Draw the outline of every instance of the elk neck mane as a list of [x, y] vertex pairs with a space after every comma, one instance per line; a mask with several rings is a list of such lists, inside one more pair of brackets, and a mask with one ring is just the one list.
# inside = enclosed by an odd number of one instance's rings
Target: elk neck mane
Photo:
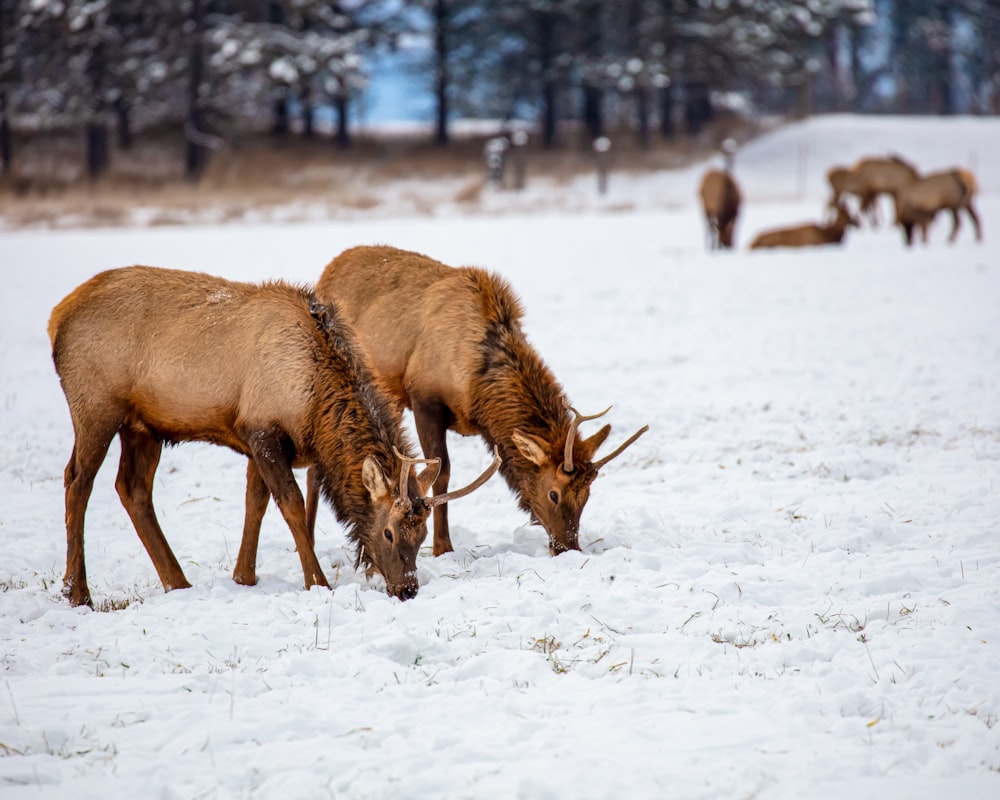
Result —
[[561, 449], [567, 434], [569, 421], [564, 392], [551, 371], [528, 341], [521, 327], [522, 306], [505, 279], [481, 270], [471, 272], [482, 306], [484, 333], [478, 347], [480, 359], [472, 378], [472, 414], [488, 443], [499, 447], [503, 462], [500, 470], [510, 485], [518, 488], [519, 482], [515, 476], [530, 473], [530, 464], [512, 443], [512, 435], [515, 429], [544, 440], [557, 449]]
[[392, 476], [396, 459], [391, 447], [396, 446], [403, 454], [413, 451], [402, 429], [401, 413], [389, 400], [368, 366], [361, 345], [334, 305], [328, 303], [320, 314], [316, 314], [317, 346], [314, 357], [317, 365], [313, 390], [315, 414], [310, 435], [314, 461], [322, 494], [331, 504], [339, 521], [349, 526], [348, 537], [357, 544], [361, 542], [361, 533], [372, 510], [369, 493], [361, 481], [362, 463], [367, 455], [373, 455], [387, 477]]

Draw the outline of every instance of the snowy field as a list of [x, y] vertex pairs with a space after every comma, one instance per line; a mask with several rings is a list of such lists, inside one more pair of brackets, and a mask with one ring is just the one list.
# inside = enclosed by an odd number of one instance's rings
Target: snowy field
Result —
[[[783, 129], [742, 148], [735, 167], [748, 201], [736, 235], [742, 246], [762, 227], [818, 218], [826, 167], [893, 148], [923, 167], [970, 166], [980, 178], [984, 243], [965, 224], [955, 246], [944, 241], [951, 221], [939, 219], [928, 246], [905, 251], [895, 229], [852, 231], [842, 249], [707, 254], [694, 197], [699, 168], [626, 180], [613, 175], [608, 195], [599, 199], [591, 182], [487, 197], [500, 213], [405, 215], [303, 223], [0, 232], [0, 696], [0, 797], [20, 798], [535, 798], [984, 799], [1000, 794], [1000, 120], [831, 117]], [[316, 550], [334, 589], [305, 591], [290, 533], [273, 507], [264, 520], [256, 588], [236, 586], [230, 578], [242, 526], [245, 460], [223, 448], [189, 444], [165, 451], [155, 484], [159, 518], [193, 588], [165, 593], [114, 492], [117, 442], [96, 482], [86, 523], [88, 571], [95, 602], [117, 610], [72, 609], [59, 593], [65, 558], [62, 475], [73, 442], [69, 416], [52, 366], [45, 328], [53, 304], [100, 269], [135, 263], [203, 270], [237, 279], [315, 281], [330, 258], [350, 246], [378, 241], [422, 251], [449, 263], [488, 266], [509, 278], [525, 302], [527, 331], [579, 410], [592, 413], [613, 403], [611, 447], [647, 422], [652, 430], [602, 471], [582, 520], [583, 552], [549, 557], [544, 531], [530, 525], [499, 476], [450, 510], [455, 554], [419, 559], [419, 597], [402, 604], [352, 568], [342, 528], [322, 509]], [[479, 472], [489, 458], [480, 440], [453, 438], [453, 484]]]

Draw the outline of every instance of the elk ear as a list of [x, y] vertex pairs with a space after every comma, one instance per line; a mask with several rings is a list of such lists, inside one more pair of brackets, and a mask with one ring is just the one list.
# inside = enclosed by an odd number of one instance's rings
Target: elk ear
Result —
[[440, 473], [441, 465], [440, 459], [435, 459], [415, 477], [422, 497], [426, 497], [428, 492]]
[[536, 437], [522, 433], [520, 430], [515, 430], [512, 435], [513, 441], [522, 455], [538, 467], [542, 467], [551, 462], [551, 458], [547, 452], [545, 442]]
[[596, 433], [581, 442], [581, 447], [584, 460], [588, 462], [592, 461], [597, 451], [604, 442], [610, 433], [611, 429], [610, 425], [606, 424]]
[[377, 501], [391, 498], [391, 490], [389, 484], [375, 458], [371, 456], [367, 456], [364, 461], [362, 475], [363, 483], [368, 490], [373, 500]]

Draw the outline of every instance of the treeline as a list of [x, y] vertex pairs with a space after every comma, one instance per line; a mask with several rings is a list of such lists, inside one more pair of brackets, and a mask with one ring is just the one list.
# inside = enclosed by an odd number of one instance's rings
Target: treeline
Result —
[[996, 112], [1000, 96], [1000, 0], [547, 0], [340, 0], [0, 0], [0, 167], [7, 173], [13, 164], [12, 130], [78, 129], [85, 138], [88, 174], [97, 177], [107, 168], [112, 141], [125, 150], [140, 131], [167, 124], [185, 132], [185, 174], [197, 179], [212, 151], [240, 133], [270, 129], [276, 137], [317, 136], [317, 114], [329, 114], [338, 147], [351, 147], [351, 110], [365, 94], [371, 61], [390, 50], [423, 74], [435, 104], [434, 139], [445, 146], [456, 115], [536, 121], [542, 147], [559, 147], [561, 122], [574, 119], [595, 139], [612, 126], [631, 130], [644, 147], [655, 137], [697, 133], [723, 104], [738, 102], [755, 111], [894, 111], [910, 113]]

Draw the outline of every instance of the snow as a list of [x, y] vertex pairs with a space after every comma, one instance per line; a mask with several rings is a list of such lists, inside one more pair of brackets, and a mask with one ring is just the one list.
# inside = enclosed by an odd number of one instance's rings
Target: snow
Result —
[[[826, 167], [893, 148], [927, 169], [954, 164], [975, 168], [986, 240], [976, 244], [967, 220], [953, 246], [940, 219], [927, 246], [905, 250], [895, 229], [850, 231], [844, 248], [706, 254], [694, 187], [704, 167], [639, 176], [612, 175], [607, 197], [597, 197], [593, 181], [486, 197], [502, 213], [405, 215], [298, 223], [0, 232], [5, 291], [0, 298], [0, 655], [0, 793], [5, 799], [66, 797], [441, 798], [989, 798], [1000, 796], [1000, 244], [1000, 120], [829, 117], [779, 130], [739, 150], [735, 168], [748, 200], [736, 234], [744, 246], [760, 228], [820, 217]], [[420, 594], [404, 604], [354, 570], [342, 528], [322, 509], [316, 551], [334, 588], [305, 591], [290, 534], [273, 506], [264, 519], [256, 587], [237, 587], [230, 578], [240, 536], [246, 462], [224, 448], [189, 444], [165, 450], [155, 485], [159, 519], [193, 588], [165, 593], [115, 494], [116, 445], [97, 478], [87, 517], [88, 576], [95, 601], [117, 607], [105, 613], [70, 607], [59, 593], [65, 561], [62, 474], [73, 436], [44, 331], [49, 311], [69, 290], [101, 269], [133, 263], [199, 269], [238, 279], [314, 281], [330, 258], [351, 245], [380, 242], [420, 250], [451, 264], [479, 264], [507, 276], [523, 298], [529, 335], [582, 413], [612, 404], [610, 449], [647, 422], [652, 429], [602, 471], [582, 519], [583, 552], [553, 557], [498, 476], [450, 510], [455, 554], [419, 558]], [[478, 474], [490, 458], [479, 439], [451, 438], [454, 484]]]

